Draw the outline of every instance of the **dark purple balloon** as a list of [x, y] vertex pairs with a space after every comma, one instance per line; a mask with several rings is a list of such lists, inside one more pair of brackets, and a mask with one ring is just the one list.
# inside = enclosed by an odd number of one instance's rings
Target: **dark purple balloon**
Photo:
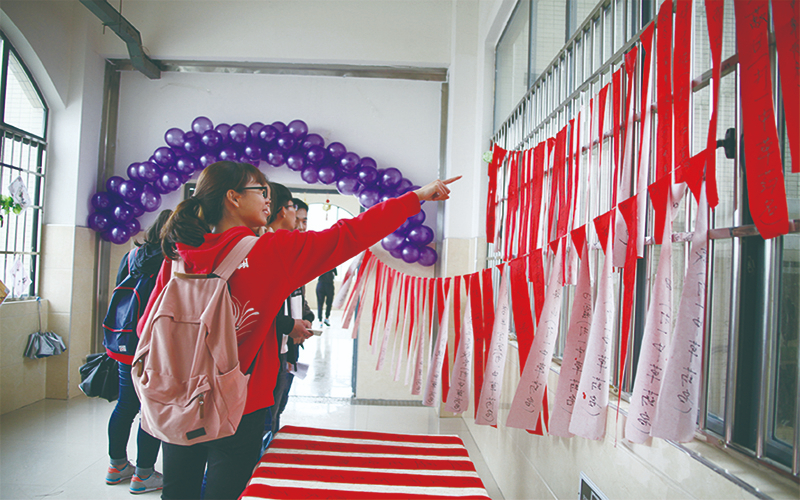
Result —
[[327, 150], [330, 155], [333, 159], [338, 160], [347, 152], [346, 147], [342, 143], [334, 142], [328, 145]]
[[163, 187], [170, 191], [175, 191], [180, 187], [182, 183], [180, 178], [176, 172], [167, 170], [163, 173], [160, 180]]
[[107, 191], [118, 194], [119, 186], [125, 179], [119, 176], [113, 176], [106, 180], [106, 185]]
[[420, 256], [420, 251], [418, 247], [412, 243], [406, 243], [403, 247], [401, 253], [402, 260], [409, 264], [414, 263], [418, 261]]
[[401, 259], [402, 257], [402, 251], [403, 247], [401, 246], [389, 252], [391, 256], [397, 259]]
[[412, 227], [421, 225], [425, 220], [426, 216], [424, 211], [420, 210], [417, 214], [408, 218], [409, 226]]
[[147, 161], [138, 164], [138, 174], [140, 179], [146, 182], [153, 182], [160, 176], [161, 170], [155, 163]]
[[382, 174], [379, 180], [379, 185], [388, 190], [393, 189], [398, 186], [402, 179], [402, 173], [398, 169], [394, 168], [387, 168]]
[[106, 211], [110, 208], [113, 203], [111, 197], [107, 192], [98, 192], [93, 195], [90, 201], [93, 208], [98, 211]]
[[377, 164], [375, 160], [373, 158], [369, 157], [362, 157], [361, 160], [360, 164], [363, 168], [364, 167], [366, 166], [374, 168], [377, 172]]
[[428, 267], [434, 264], [438, 259], [438, 255], [436, 251], [432, 248], [426, 246], [421, 249], [419, 253], [419, 257], [417, 263], [423, 266]]
[[182, 174], [191, 175], [197, 168], [199, 164], [197, 160], [189, 156], [179, 156], [176, 162], [175, 169], [178, 173]]
[[329, 165], [325, 165], [320, 168], [318, 172], [320, 182], [327, 185], [334, 183], [336, 181], [337, 173], [333, 167]]
[[169, 168], [174, 165], [175, 161], [175, 154], [170, 148], [166, 147], [161, 147], [156, 149], [153, 155], [156, 163], [161, 166]]
[[157, 193], [162, 194], [166, 194], [170, 192], [170, 190], [165, 187], [162, 182], [161, 175], [157, 180], [152, 183], [153, 188], [155, 189]]
[[118, 193], [122, 198], [128, 202], [138, 199], [141, 194], [142, 190], [142, 184], [140, 181], [132, 180], [126, 180], [119, 184]]
[[244, 155], [247, 159], [256, 161], [256, 165], [261, 158], [262, 152], [262, 148], [255, 143], [251, 142], [246, 145], [243, 151]]
[[231, 126], [228, 132], [228, 136], [232, 144], [237, 144], [242, 145], [249, 141], [250, 135], [249, 129], [245, 124], [238, 123]]
[[204, 146], [202, 140], [202, 136], [192, 133], [187, 133], [185, 136], [183, 146], [183, 150], [187, 153], [193, 156], [197, 156], [201, 155], [204, 151]]
[[279, 134], [277, 129], [271, 125], [266, 125], [259, 130], [258, 136], [259, 140], [266, 146], [271, 146], [277, 138]]
[[276, 146], [269, 151], [267, 155], [267, 163], [275, 167], [279, 167], [285, 163], [285, 158], [284, 153], [282, 149]]
[[279, 135], [277, 140], [277, 144], [280, 149], [284, 152], [291, 151], [294, 147], [296, 143], [295, 137], [291, 133], [286, 132]]
[[171, 147], [176, 148], [181, 148], [183, 145], [184, 137], [184, 133], [181, 129], [177, 128], [170, 128], [165, 134], [164, 138], [166, 143]]
[[209, 130], [201, 135], [201, 141], [205, 147], [209, 151], [218, 151], [222, 144], [223, 139], [221, 134], [215, 130]]
[[102, 232], [109, 228], [111, 224], [109, 217], [103, 213], [95, 212], [90, 214], [88, 220], [88, 224], [91, 229], [97, 232]]
[[251, 123], [249, 127], [250, 137], [253, 138], [257, 138], [261, 128], [263, 128], [264, 124], [260, 122], [256, 121], [256, 122]]
[[240, 155], [238, 150], [232, 147], [223, 148], [219, 153], [218, 157], [220, 161], [232, 161], [237, 162]]
[[126, 228], [128, 232], [129, 236], [131, 236], [131, 237], [136, 234], [141, 230], [141, 226], [138, 220], [134, 218], [126, 224]]
[[301, 173], [301, 177], [306, 183], [313, 184], [318, 182], [318, 173], [315, 167], [311, 166], [308, 166], [303, 169]]
[[231, 127], [230, 125], [225, 123], [221, 123], [214, 128], [215, 131], [221, 135], [222, 141], [219, 147], [222, 147], [230, 142], [229, 135], [229, 131]]
[[125, 203], [119, 203], [112, 208], [111, 213], [111, 219], [113, 222], [125, 224], [129, 221], [134, 217], [134, 213], [132, 207]]
[[289, 155], [286, 159], [286, 163], [289, 169], [295, 171], [302, 171], [305, 166], [305, 158], [303, 154], [298, 153], [294, 153]]
[[384, 237], [381, 241], [381, 246], [388, 251], [399, 249], [405, 241], [403, 236], [400, 236], [392, 233]]
[[206, 153], [199, 158], [199, 165], [198, 169], [203, 169], [214, 163], [218, 161], [217, 157], [214, 154]]
[[366, 186], [371, 186], [375, 184], [378, 178], [378, 174], [376, 169], [372, 166], [367, 165], [363, 165], [363, 158], [362, 161], [362, 165], [358, 171], [358, 176], [359, 182]]
[[300, 120], [294, 120], [289, 123], [287, 127], [287, 131], [298, 140], [300, 140], [305, 137], [308, 132], [308, 126], [304, 121]]
[[307, 150], [314, 146], [324, 147], [324, 139], [318, 134], [313, 133], [309, 134], [302, 140], [301, 145], [304, 150]]
[[421, 225], [412, 228], [408, 234], [408, 240], [420, 246], [424, 246], [428, 244], [433, 240], [434, 236], [433, 230], [427, 226]]
[[131, 164], [130, 164], [126, 171], [129, 178], [132, 179], [136, 180], [140, 180], [138, 172], [138, 163], [133, 163]]
[[143, 188], [140, 198], [140, 203], [143, 209], [147, 212], [152, 212], [158, 209], [161, 205], [162, 200], [160, 195], [155, 188], [148, 184]]
[[379, 202], [381, 194], [374, 188], [363, 189], [359, 195], [359, 201], [362, 206], [369, 208], [373, 206]]
[[192, 125], [192, 130], [196, 135], [201, 135], [205, 132], [214, 129], [212, 121], [208, 118], [203, 116], [199, 116], [193, 120]]
[[130, 236], [126, 227], [124, 224], [111, 227], [107, 232], [109, 241], [115, 244], [119, 244], [120, 245], [125, 243], [129, 240]]
[[409, 191], [412, 187], [412, 182], [407, 179], [403, 178], [397, 186], [396, 185], [395, 191], [400, 195], [404, 194]]
[[280, 121], [276, 121], [271, 124], [271, 126], [272, 126], [277, 130], [279, 134], [282, 133], [286, 132], [287, 127], [286, 124]]
[[354, 175], [345, 175], [337, 181], [337, 189], [341, 194], [346, 195], [353, 195], [357, 193], [359, 189], [359, 183], [357, 177]]
[[309, 148], [306, 153], [306, 158], [311, 165], [319, 165], [323, 163], [327, 156], [327, 152], [323, 147], [314, 145]]
[[347, 152], [341, 157], [339, 161], [340, 167], [344, 172], [352, 172], [356, 170], [359, 166], [360, 162], [360, 157], [356, 154], [352, 152]]

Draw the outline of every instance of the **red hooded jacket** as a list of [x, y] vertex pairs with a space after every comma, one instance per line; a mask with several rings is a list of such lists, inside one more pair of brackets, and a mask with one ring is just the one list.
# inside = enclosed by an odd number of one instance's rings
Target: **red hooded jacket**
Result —
[[[273, 405], [273, 393], [279, 368], [277, 344], [275, 340], [275, 317], [284, 301], [293, 291], [321, 274], [353, 257], [395, 230], [409, 217], [420, 212], [419, 198], [412, 192], [379, 204], [352, 219], [340, 220], [331, 228], [318, 232], [278, 231], [262, 235], [247, 257], [232, 275], [228, 282], [236, 311], [240, 369], [245, 373], [252, 368], [244, 414]], [[186, 272], [201, 274], [212, 272], [241, 238], [254, 234], [248, 227], [239, 226], [218, 234], [207, 234], [202, 245], [195, 247], [179, 243], [176, 248], [185, 265]], [[154, 302], [171, 276], [171, 261], [165, 258], [146, 309], [137, 325], [140, 336]]]

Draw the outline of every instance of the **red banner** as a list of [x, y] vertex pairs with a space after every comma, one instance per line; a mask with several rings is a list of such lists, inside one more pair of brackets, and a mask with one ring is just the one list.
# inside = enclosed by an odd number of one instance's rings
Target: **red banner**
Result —
[[792, 173], [800, 173], [800, 35], [798, 31], [800, 23], [800, 8], [797, 0], [772, 1], [773, 19], [778, 56], [782, 94], [788, 139], [790, 144]]
[[506, 150], [495, 144], [493, 148], [493, 154], [492, 161], [488, 168], [489, 181], [488, 186], [486, 216], [486, 235], [488, 243], [495, 243], [495, 232], [496, 225], [495, 214], [497, 203], [496, 197], [497, 191], [497, 178], [499, 169], [502, 167], [503, 159], [505, 158]]
[[672, 27], [673, 5], [672, 0], [666, 0], [660, 7], [657, 22], [657, 37], [656, 41], [657, 49], [657, 110], [658, 116], [656, 162], [656, 178], [661, 177], [672, 170], [672, 84], [671, 79]]
[[[710, 48], [712, 59], [712, 111], [709, 123], [706, 148], [708, 152], [706, 170], [706, 192], [710, 208], [715, 208], [719, 203], [716, 178], [717, 119], [718, 115], [719, 93], [721, 70], [721, 57], [724, 10], [724, 0], [705, 0], [705, 6], [709, 37]], [[749, 100], [749, 96], [742, 100], [743, 104]], [[742, 96], [748, 96], [744, 92]]]
[[541, 209], [543, 194], [543, 183], [545, 166], [546, 150], [546, 142], [541, 142], [535, 148], [533, 153], [532, 176], [531, 220], [530, 247], [531, 251], [540, 247], [539, 242], [539, 230], [541, 215]]
[[[691, 155], [689, 139], [689, 119], [691, 87], [691, 36], [677, 36], [675, 40], [673, 74], [674, 96], [673, 100], [675, 155], [675, 164], [676, 168], [688, 166]], [[691, 33], [692, 19], [692, 0], [676, 0], [675, 33]], [[676, 176], [676, 182], [682, 182], [681, 178]]]

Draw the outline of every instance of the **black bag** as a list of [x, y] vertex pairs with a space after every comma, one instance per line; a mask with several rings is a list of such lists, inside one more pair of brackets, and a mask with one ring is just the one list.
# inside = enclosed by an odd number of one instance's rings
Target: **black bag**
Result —
[[79, 368], [81, 379], [79, 388], [87, 397], [101, 397], [111, 402], [116, 400], [119, 395], [119, 370], [117, 361], [109, 357], [107, 353], [89, 354], [86, 363]]
[[41, 299], [37, 297], [37, 303], [39, 311], [39, 331], [33, 333], [29, 335], [24, 355], [31, 359], [37, 359], [60, 354], [66, 350], [66, 346], [60, 336], [53, 332], [42, 332], [41, 323]]

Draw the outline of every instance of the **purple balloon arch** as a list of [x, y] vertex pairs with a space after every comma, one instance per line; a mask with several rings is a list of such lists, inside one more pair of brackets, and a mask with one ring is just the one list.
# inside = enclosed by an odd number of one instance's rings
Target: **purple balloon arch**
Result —
[[[286, 124], [278, 121], [269, 124], [254, 122], [248, 126], [243, 123], [214, 125], [209, 118], [201, 116], [194, 119], [188, 132], [172, 127], [164, 135], [166, 146], [158, 147], [149, 159], [140, 163], [132, 163], [127, 169], [127, 179], [115, 175], [106, 181], [106, 190], [95, 193], [90, 200], [93, 209], [88, 218], [88, 225], [105, 240], [122, 245], [142, 229], [138, 219], [144, 213], [157, 211], [162, 204], [161, 195], [177, 190], [198, 171], [217, 161], [225, 160], [249, 163], [258, 166], [262, 160], [274, 168], [285, 164], [289, 169], [299, 172], [305, 183], [332, 185], [342, 194], [356, 196], [362, 206], [366, 208], [418, 188], [396, 168], [379, 168], [375, 160], [347, 150], [343, 143], [333, 142], [326, 146], [321, 135], [309, 133], [307, 124], [299, 119]], [[433, 229], [423, 224], [426, 214], [422, 211], [405, 221], [401, 227], [381, 241], [381, 245], [394, 257], [409, 263], [432, 266], [438, 258], [436, 251], [428, 246], [434, 239]]]

